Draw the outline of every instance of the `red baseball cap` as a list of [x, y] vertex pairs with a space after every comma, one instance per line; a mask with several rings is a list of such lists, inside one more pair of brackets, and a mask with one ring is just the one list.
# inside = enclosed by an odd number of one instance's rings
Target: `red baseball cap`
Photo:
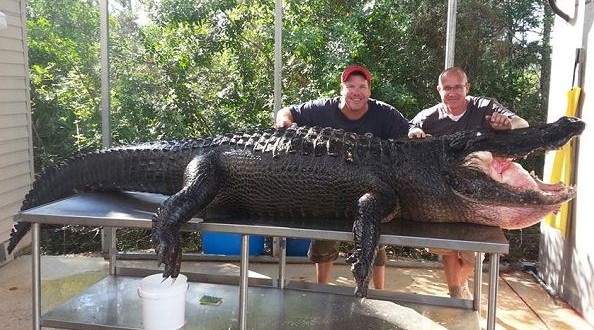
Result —
[[347, 81], [350, 75], [356, 72], [363, 74], [369, 85], [371, 85], [371, 82], [372, 76], [368, 69], [363, 66], [359, 65], [351, 65], [344, 69], [344, 70], [341, 75], [341, 83]]

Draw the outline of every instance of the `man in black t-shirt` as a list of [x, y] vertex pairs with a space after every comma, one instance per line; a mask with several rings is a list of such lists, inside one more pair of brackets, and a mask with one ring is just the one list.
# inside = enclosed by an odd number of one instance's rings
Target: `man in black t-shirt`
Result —
[[[312, 100], [299, 105], [293, 105], [279, 110], [276, 116], [275, 127], [288, 127], [294, 124], [301, 126], [314, 126], [338, 128], [347, 131], [361, 134], [370, 133], [382, 139], [394, 139], [406, 136], [409, 127], [408, 122], [398, 110], [386, 103], [370, 98], [371, 92], [371, 74], [365, 67], [358, 65], [350, 65], [341, 74], [340, 97]], [[317, 279], [319, 283], [328, 283], [332, 266], [338, 255], [338, 241], [312, 240], [308, 253], [309, 258], [316, 263]], [[374, 264], [373, 275], [374, 288], [383, 290], [386, 258], [385, 249], [382, 245], [378, 251]]]
[[[470, 88], [466, 74], [461, 68], [453, 67], [443, 71], [439, 76], [437, 89], [440, 95], [442, 102], [432, 107], [422, 110], [411, 121], [411, 127], [408, 134], [408, 138], [424, 138], [430, 135], [436, 136], [480, 128], [490, 128], [496, 130], [506, 130], [527, 127], [528, 123], [523, 119], [504, 107], [492, 98], [471, 96], [467, 95]], [[467, 251], [454, 251], [443, 249], [431, 249], [428, 251], [442, 256], [444, 271], [449, 290], [450, 296], [458, 298], [472, 299], [466, 279], [474, 272], [475, 253]]]

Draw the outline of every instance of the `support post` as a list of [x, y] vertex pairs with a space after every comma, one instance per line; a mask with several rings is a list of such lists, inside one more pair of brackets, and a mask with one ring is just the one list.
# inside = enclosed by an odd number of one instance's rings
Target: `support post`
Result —
[[283, 289], [285, 288], [286, 268], [286, 237], [279, 237], [278, 240], [279, 251], [278, 252], [279, 264], [278, 287], [278, 288]]
[[31, 223], [32, 239], [32, 286], [32, 299], [33, 313], [32, 317], [33, 329], [37, 330], [41, 328], [41, 292], [40, 255], [40, 223]]
[[477, 252], [475, 258], [475, 271], [474, 275], [473, 306], [473, 310], [478, 311], [480, 316], [481, 299], [482, 291], [482, 270], [483, 252]]
[[239, 300], [239, 329], [243, 330], [247, 329], [247, 306], [248, 292], [249, 252], [249, 234], [241, 234], [241, 250], [240, 273]]
[[[101, 95], [101, 110], [102, 136], [102, 147], [107, 148], [111, 146], [110, 108], [110, 100], [109, 71], [110, 71], [109, 62], [109, 0], [100, 0], [100, 57]], [[110, 227], [102, 229], [102, 252], [110, 258], [113, 252], [111, 248], [113, 244], [112, 239], [113, 235], [111, 231], [115, 230]]]
[[493, 253], [490, 257], [490, 262], [489, 285], [488, 303], [487, 326], [487, 330], [495, 329], [496, 321], [496, 308], [498, 287], [499, 265], [499, 254]]
[[281, 108], [282, 102], [282, 18], [282, 0], [275, 0], [274, 23], [275, 30], [274, 37], [274, 113], [273, 122], [276, 114]]
[[456, 23], [457, 9], [457, 0], [448, 0], [447, 23], [446, 40], [445, 63], [445, 69], [449, 68], [454, 66], [455, 50]]

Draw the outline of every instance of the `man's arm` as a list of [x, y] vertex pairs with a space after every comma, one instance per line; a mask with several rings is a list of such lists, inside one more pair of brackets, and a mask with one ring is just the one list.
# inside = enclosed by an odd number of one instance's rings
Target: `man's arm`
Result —
[[502, 105], [493, 98], [482, 98], [489, 101], [488, 104], [492, 110], [492, 114], [485, 116], [490, 125], [494, 130], [504, 130], [521, 128], [528, 127], [529, 123], [525, 120], [508, 109]]
[[421, 128], [417, 127], [413, 127], [409, 129], [408, 134], [408, 138], [411, 139], [416, 138], [420, 139], [425, 138], [428, 136], [432, 136], [430, 134], [426, 134]]
[[516, 115], [510, 116], [512, 117], [497, 112], [493, 112], [492, 116], [487, 116], [487, 120], [488, 120], [491, 127], [495, 130], [504, 130], [521, 128], [529, 126], [528, 122], [522, 118]]
[[423, 132], [425, 131], [422, 128], [424, 122], [427, 117], [427, 109], [421, 111], [411, 120], [409, 122], [408, 138], [411, 139], [417, 138], [418, 139], [422, 139], [432, 135]]
[[511, 118], [511, 129], [514, 129], [528, 127], [529, 125], [529, 123], [524, 119], [516, 115]]
[[277, 128], [289, 127], [294, 123], [294, 119], [292, 114], [290, 110], [290, 108], [286, 107], [281, 109], [277, 112], [274, 127]]

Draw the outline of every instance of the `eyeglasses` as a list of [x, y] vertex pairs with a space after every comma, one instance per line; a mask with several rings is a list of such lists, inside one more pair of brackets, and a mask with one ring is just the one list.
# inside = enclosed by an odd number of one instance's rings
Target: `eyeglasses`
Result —
[[466, 87], [466, 85], [458, 84], [460, 85], [450, 86], [441, 86], [439, 87], [441, 91], [448, 93], [451, 92], [462, 92]]

